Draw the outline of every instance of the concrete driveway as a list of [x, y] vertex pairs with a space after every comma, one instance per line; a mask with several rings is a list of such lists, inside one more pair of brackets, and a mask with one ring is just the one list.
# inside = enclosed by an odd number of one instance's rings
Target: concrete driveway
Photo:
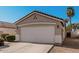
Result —
[[6, 44], [10, 46], [5, 48], [0, 48], [0, 53], [47, 53], [53, 46], [54, 45], [44, 44], [36, 44], [30, 43], [18, 42], [10, 42], [12, 43], [8, 42]]

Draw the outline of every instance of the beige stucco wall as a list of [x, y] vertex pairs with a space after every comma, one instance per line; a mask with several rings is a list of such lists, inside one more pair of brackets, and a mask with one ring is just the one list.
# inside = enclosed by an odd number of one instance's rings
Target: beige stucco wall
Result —
[[14, 41], [20, 41], [19, 35], [20, 36], [19, 34], [14, 35], [16, 36], [16, 40]]
[[60, 35], [56, 35], [55, 38], [55, 43], [62, 44], [62, 36]]
[[62, 29], [63, 30], [62, 33], [62, 40], [63, 42], [66, 38], [66, 31], [64, 26]]

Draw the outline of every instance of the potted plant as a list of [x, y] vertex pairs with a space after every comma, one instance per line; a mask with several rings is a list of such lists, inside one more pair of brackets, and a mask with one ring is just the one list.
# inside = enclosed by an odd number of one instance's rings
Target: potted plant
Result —
[[4, 46], [4, 42], [3, 38], [0, 38], [0, 46]]

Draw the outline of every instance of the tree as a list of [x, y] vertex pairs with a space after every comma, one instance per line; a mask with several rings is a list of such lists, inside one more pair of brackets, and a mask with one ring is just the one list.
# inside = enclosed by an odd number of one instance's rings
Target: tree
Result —
[[71, 18], [75, 15], [74, 12], [74, 8], [72, 7], [68, 7], [67, 10], [67, 15], [69, 18], [70, 24], [72, 29], [72, 24], [71, 26], [72, 22], [71, 24]]

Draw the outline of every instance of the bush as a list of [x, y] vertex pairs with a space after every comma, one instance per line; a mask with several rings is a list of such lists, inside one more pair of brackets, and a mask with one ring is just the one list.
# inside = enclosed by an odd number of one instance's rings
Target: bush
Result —
[[7, 36], [6, 38], [8, 42], [13, 42], [15, 40], [15, 36], [13, 35], [9, 35], [11, 36]]
[[1, 39], [2, 37], [5, 41], [6, 39], [6, 37], [10, 34], [1, 34]]
[[1, 37], [0, 40], [0, 46], [4, 46], [4, 41]]

